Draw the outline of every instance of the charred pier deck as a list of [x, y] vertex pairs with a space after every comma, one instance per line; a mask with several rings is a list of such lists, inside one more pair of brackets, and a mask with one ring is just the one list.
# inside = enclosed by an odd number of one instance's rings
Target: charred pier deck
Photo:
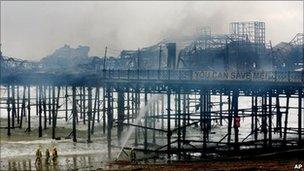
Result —
[[[198, 153], [201, 158], [208, 156], [228, 156], [250, 154], [281, 149], [303, 148], [304, 121], [303, 116], [303, 87], [304, 79], [303, 72], [257, 72], [253, 73], [175, 70], [104, 70], [100, 73], [53, 74], [47, 73], [3, 73], [1, 80], [2, 91], [1, 98], [1, 110], [7, 112], [7, 123], [5, 127], [7, 131], [7, 136], [14, 136], [12, 129], [26, 128], [26, 132], [33, 129], [31, 115], [38, 115], [38, 136], [41, 137], [44, 130], [48, 127], [52, 127], [52, 138], [56, 139], [56, 130], [58, 118], [67, 122], [72, 120], [72, 131], [69, 136], [77, 143], [77, 125], [82, 124], [87, 125], [87, 143], [92, 142], [91, 134], [102, 134], [107, 137], [108, 149], [108, 157], [111, 158], [111, 147], [123, 145], [123, 133], [132, 127], [136, 128], [129, 141], [139, 151], [152, 154], [163, 154], [167, 159], [186, 160]], [[112, 134], [115, 126], [117, 133], [117, 142], [113, 140]], [[102, 124], [102, 130], [95, 130], [97, 123]], [[63, 118], [57, 113], [64, 113]], [[137, 117], [140, 122], [135, 122]]]

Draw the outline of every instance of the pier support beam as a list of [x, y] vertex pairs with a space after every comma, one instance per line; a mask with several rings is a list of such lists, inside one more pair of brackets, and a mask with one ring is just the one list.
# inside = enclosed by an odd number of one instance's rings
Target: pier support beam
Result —
[[28, 112], [28, 126], [26, 130], [26, 132], [30, 132], [31, 130], [31, 111], [30, 113], [31, 109], [31, 102], [30, 89], [30, 85], [28, 85], [28, 94], [27, 99], [28, 97], [27, 101], [28, 99], [28, 106], [27, 104]]
[[49, 121], [48, 119], [49, 123], [48, 121], [49, 125], [51, 125], [51, 121], [52, 115], [51, 116], [52, 112], [52, 104], [51, 106], [52, 103], [51, 98], [52, 100], [51, 95], [52, 93], [51, 92], [52, 88], [51, 90], [51, 86], [48, 86], [48, 110], [49, 110], [48, 112], [49, 116], [48, 117]]
[[283, 146], [286, 147], [287, 139], [287, 131], [288, 121], [289, 107], [290, 93], [288, 92], [286, 92], [286, 109], [285, 116], [284, 129], [283, 142]]
[[47, 112], [46, 97], [46, 91], [47, 87], [45, 85], [43, 88], [43, 106], [44, 120], [44, 129], [47, 129]]
[[118, 144], [121, 145], [122, 141], [121, 143], [121, 135], [123, 131], [123, 127], [124, 115], [124, 93], [122, 88], [118, 88], [118, 100], [117, 98], [118, 104], [118, 114], [117, 112], [118, 118], [117, 135], [118, 140]]
[[17, 113], [16, 109], [15, 98], [15, 85], [13, 85], [11, 86], [12, 90], [12, 96], [11, 100], [12, 106], [12, 118], [11, 116], [12, 122], [12, 129], [16, 128], [15, 127], [15, 118]]
[[[95, 119], [96, 115], [96, 111], [97, 105], [99, 106], [99, 104], [97, 104], [99, 100], [98, 101], [99, 96], [98, 98], [99, 94], [99, 87], [97, 87], [96, 86], [95, 91], [94, 105], [93, 112], [92, 123], [91, 134], [94, 134], [95, 124], [95, 123], [96, 117]], [[99, 113], [97, 117], [99, 118]]]
[[262, 97], [262, 131], [264, 135], [263, 144], [263, 145], [266, 150], [267, 146], [267, 92], [262, 92], [264, 93]]
[[100, 87], [98, 87], [100, 86], [96, 87], [97, 99], [97, 103], [96, 101], [97, 105], [97, 122], [100, 123]]
[[67, 123], [68, 117], [68, 86], [66, 86], [65, 89], [65, 120]]
[[207, 140], [208, 134], [207, 111], [207, 104], [208, 106], [206, 91], [202, 89], [200, 91], [200, 97], [199, 101], [200, 107], [200, 125], [201, 129], [203, 132], [203, 152], [201, 157], [205, 157], [207, 152]]
[[17, 122], [19, 125], [20, 121], [20, 99], [19, 92], [20, 94], [19, 89], [19, 85], [15, 86], [17, 87], [17, 96], [16, 94], [17, 98]]
[[38, 94], [38, 99], [39, 97], [38, 102], [38, 109], [39, 119], [38, 134], [39, 137], [42, 137], [42, 98], [41, 100], [42, 92], [41, 93], [42, 89], [41, 85], [38, 86], [38, 92], [37, 90]]
[[178, 160], [182, 159], [181, 158], [181, 151], [180, 153], [181, 147], [181, 101], [180, 90], [178, 90], [177, 99], [177, 125], [178, 130], [177, 131], [177, 137], [178, 135], [177, 140], [178, 156]]
[[83, 88], [83, 104], [82, 109], [83, 107], [83, 119], [82, 117], [83, 121], [84, 126], [86, 123], [86, 90], [84, 86]]
[[7, 86], [7, 135], [10, 136], [11, 134], [11, 123], [10, 116], [11, 118], [10, 113], [11, 110], [10, 105], [11, 102], [10, 98], [11, 100], [10, 95], [10, 86]]
[[231, 94], [229, 90], [227, 94], [228, 96], [228, 135], [227, 139], [229, 148], [230, 148], [231, 142], [231, 137], [232, 121], [232, 117], [231, 102]]
[[[145, 154], [148, 148], [147, 135], [148, 137], [147, 132], [148, 134], [147, 129], [148, 124], [147, 126], [148, 114], [148, 110], [145, 110], [144, 121], [144, 127], [145, 125], [144, 132], [144, 146]], [[147, 93], [147, 88], [145, 88], [144, 93], [144, 98], [145, 108], [149, 108], [148, 104]]]
[[103, 134], [105, 134], [106, 130], [106, 87], [103, 87], [103, 111], [102, 109], [103, 115], [103, 120], [102, 118], [103, 121], [103, 125], [102, 123], [103, 127]]
[[167, 159], [169, 163], [171, 160], [171, 134], [172, 136], [171, 127], [171, 122], [170, 118], [171, 108], [171, 97], [170, 99], [171, 93], [171, 91], [168, 87], [167, 94]]
[[111, 133], [113, 123], [113, 119], [112, 102], [113, 99], [112, 94], [112, 89], [113, 88], [109, 87], [107, 89], [107, 108], [108, 122], [107, 133], [108, 149], [108, 159], [111, 159], [111, 135], [112, 131]]
[[73, 138], [73, 142], [77, 142], [76, 133], [76, 121], [77, 113], [76, 98], [76, 88], [74, 85], [72, 88], [72, 94], [73, 92], [72, 96], [73, 106], [72, 110], [73, 120], [72, 132]]
[[234, 146], [234, 150], [238, 151], [239, 149], [239, 131], [240, 117], [238, 115], [238, 104], [239, 90], [234, 90], [233, 93], [233, 104], [232, 104], [234, 116], [234, 134], [235, 136], [234, 141], [235, 139]]
[[220, 92], [220, 99], [219, 104], [220, 110], [219, 108], [220, 112], [219, 110], [220, 118], [220, 123], [221, 127], [222, 125], [223, 115], [222, 117], [223, 111], [222, 112], [223, 108], [223, 99], [222, 94], [223, 94], [221, 90]]
[[186, 138], [186, 114], [188, 114], [190, 113], [187, 113], [186, 108], [187, 108], [186, 105], [186, 98], [187, 96], [185, 92], [184, 91], [183, 98], [183, 112], [182, 117], [183, 115], [182, 122], [182, 127], [183, 125], [182, 132], [182, 137], [183, 143], [185, 142]]
[[87, 115], [88, 117], [88, 121], [87, 126], [88, 124], [87, 135], [88, 137], [87, 142], [89, 143], [93, 142], [91, 140], [91, 127], [92, 111], [92, 87], [88, 87], [88, 111]]
[[257, 141], [258, 137], [258, 115], [257, 117], [258, 111], [258, 99], [257, 92], [255, 92], [254, 97], [254, 140]]
[[55, 116], [56, 118], [55, 109], [55, 86], [52, 86], [52, 139], [55, 139]]
[[269, 102], [269, 106], [268, 121], [268, 131], [269, 135], [268, 133], [269, 143], [268, 141], [269, 148], [272, 148], [272, 90], [269, 90], [269, 100], [268, 104]]
[[[135, 116], [134, 118], [137, 118], [139, 114], [140, 110], [140, 92], [139, 88], [136, 88], [135, 93]], [[137, 126], [135, 129], [134, 142], [135, 140], [134, 145], [137, 146], [138, 144], [138, 134], [139, 130]], [[133, 119], [135, 120], [137, 119]]]
[[26, 110], [25, 112], [26, 105], [25, 107], [26, 103], [26, 95], [25, 97], [26, 93], [26, 86], [23, 86], [23, 91], [22, 104], [21, 109], [22, 107], [21, 112], [20, 119], [19, 128], [22, 128], [23, 121], [23, 117], [24, 117]]
[[279, 132], [280, 138], [282, 138], [282, 113], [280, 109], [281, 108], [280, 105], [280, 101], [279, 94], [280, 94], [277, 89], [276, 96], [276, 130], [280, 131]]

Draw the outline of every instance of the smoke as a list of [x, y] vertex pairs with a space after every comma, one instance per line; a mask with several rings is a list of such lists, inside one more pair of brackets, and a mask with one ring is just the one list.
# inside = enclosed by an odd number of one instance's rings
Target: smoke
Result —
[[266, 36], [267, 40], [272, 40], [273, 45], [281, 41], [289, 41], [297, 32], [303, 32], [303, 6], [303, 2], [216, 2], [206, 1], [198, 2], [194, 1], [190, 2], [181, 1], [171, 2], [149, 1], [145, 2], [135, 1], [124, 2], [104, 1], [73, 2], [63, 1], [43, 1], [45, 2], [31, 1], [24, 2], [18, 1], [3, 1], [1, 8], [2, 47], [4, 55], [20, 58], [34, 60], [38, 60], [50, 54], [56, 49], [66, 44], [76, 47], [79, 45], [86, 45], [90, 47], [90, 56], [103, 56], [106, 45], [108, 48], [108, 56], [117, 56], [122, 49], [136, 49], [152, 45], [159, 42], [164, 39], [171, 41], [183, 41], [193, 38], [203, 26], [210, 26], [212, 33], [227, 33], [229, 23], [233, 21], [249, 21], [256, 20], [266, 22]]
[[[208, 11], [207, 6], [200, 6], [198, 2], [188, 2], [184, 7], [180, 13], [180, 18], [175, 22], [177, 23], [173, 24], [174, 27], [169, 28], [165, 33], [164, 31], [163, 36], [167, 39], [171, 41], [177, 42], [181, 42], [191, 40], [201, 33], [201, 29], [206, 26], [211, 28], [211, 32], [214, 33], [225, 33], [229, 30], [224, 29], [227, 23], [225, 23], [225, 18], [226, 18], [222, 10], [216, 9], [212, 12]], [[211, 4], [212, 8], [217, 4]]]

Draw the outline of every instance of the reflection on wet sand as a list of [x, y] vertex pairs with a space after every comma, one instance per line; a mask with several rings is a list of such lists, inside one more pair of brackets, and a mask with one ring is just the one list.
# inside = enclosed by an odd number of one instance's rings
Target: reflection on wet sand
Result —
[[34, 161], [30, 159], [26, 160], [22, 159], [18, 160], [19, 159], [9, 159], [7, 164], [8, 164], [5, 170], [7, 169], [11, 171], [14, 170], [44, 170], [48, 171], [67, 170], [88, 169], [99, 166], [95, 164], [100, 164], [100, 162], [97, 162], [94, 157], [90, 156], [64, 156], [60, 158], [55, 162], [48, 162], [44, 160], [43, 160], [42, 164], [38, 165], [39, 164], [35, 165]]
[[11, 159], [9, 160], [8, 161], [8, 170], [31, 170], [32, 168], [32, 163], [31, 159], [25, 160], [17, 160]]

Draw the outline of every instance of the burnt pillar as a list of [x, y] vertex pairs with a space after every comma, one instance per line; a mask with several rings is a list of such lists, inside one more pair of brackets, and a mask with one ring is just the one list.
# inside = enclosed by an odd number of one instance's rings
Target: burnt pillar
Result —
[[73, 136], [73, 142], [77, 142], [76, 135], [76, 121], [77, 113], [76, 98], [76, 88], [74, 85], [72, 88], [72, 98], [73, 106], [72, 110], [73, 120], [72, 132]]
[[51, 112], [52, 114], [52, 108], [51, 103], [52, 105], [51, 98], [51, 93], [52, 95], [51, 90], [52, 90], [50, 85], [48, 88], [48, 111], [49, 109], [48, 114], [49, 114], [48, 119], [49, 119], [48, 122], [49, 120], [48, 124], [51, 125], [51, 119], [52, 117]]
[[38, 107], [39, 121], [38, 131], [39, 133], [38, 132], [39, 135], [37, 136], [42, 137], [42, 100], [41, 102], [42, 91], [41, 93], [42, 89], [41, 85], [39, 85], [38, 88], [39, 95], [38, 96], [39, 100], [38, 98]]
[[10, 112], [11, 111], [10, 104], [11, 103], [10, 100], [11, 102], [10, 98], [11, 100], [10, 93], [10, 87], [8, 84], [7, 89], [7, 135], [10, 136], [11, 134], [11, 127]]
[[105, 132], [106, 128], [106, 87], [103, 87], [103, 111], [102, 109], [103, 115], [103, 134], [105, 134], [106, 130]]
[[171, 97], [170, 99], [171, 93], [171, 91], [168, 87], [167, 94], [167, 158], [169, 163], [171, 159], [171, 153], [170, 155], [171, 147], [171, 136], [172, 134], [170, 126], [171, 124], [170, 117], [171, 107], [170, 109], [171, 103]]
[[233, 93], [233, 102], [232, 106], [233, 105], [234, 121], [234, 136], [235, 134], [234, 150], [239, 150], [239, 137], [238, 133], [239, 134], [240, 118], [238, 115], [238, 104], [239, 90], [234, 90]]
[[112, 95], [112, 89], [113, 88], [109, 87], [107, 89], [107, 108], [108, 122], [107, 133], [108, 149], [108, 158], [111, 159], [111, 133], [113, 122], [113, 115], [112, 106], [113, 108], [112, 103], [113, 98]]
[[20, 119], [20, 123], [19, 128], [22, 128], [23, 118], [26, 111], [25, 110], [26, 106], [25, 105], [26, 101], [25, 103], [26, 99], [25, 100], [26, 91], [26, 86], [23, 86], [23, 92], [22, 103], [21, 112]]
[[67, 123], [68, 117], [68, 86], [66, 86], [65, 89], [65, 120]]
[[[147, 133], [147, 126], [148, 114], [148, 110], [145, 111], [144, 124], [144, 128], [145, 126], [144, 131], [144, 146], [145, 154], [148, 148], [147, 137], [148, 136]], [[147, 88], [145, 88], [144, 95], [144, 99], [145, 107], [148, 108], [147, 104], [148, 106], [147, 92]]]
[[15, 119], [17, 111], [16, 113], [15, 95], [15, 85], [13, 85], [11, 86], [12, 92], [12, 96], [11, 94], [12, 98], [11, 96], [12, 110], [12, 118], [11, 116], [12, 122], [12, 129], [16, 128], [15, 127]]
[[268, 134], [269, 140], [269, 146], [271, 149], [272, 145], [272, 90], [269, 90], [269, 99], [267, 100], [269, 100], [268, 104], [269, 102], [269, 107], [268, 122], [268, 130], [269, 136]]
[[87, 135], [88, 137], [87, 142], [89, 143], [93, 142], [91, 140], [91, 127], [92, 111], [92, 87], [88, 87], [88, 114], [87, 112], [88, 121], [87, 126], [88, 124]]
[[123, 89], [119, 88], [118, 89], [118, 100], [117, 98], [118, 102], [118, 111], [117, 116], [118, 114], [118, 119], [117, 136], [119, 145], [121, 145], [121, 135], [123, 131], [123, 127], [124, 115], [124, 94]]
[[85, 122], [86, 118], [86, 90], [84, 86], [83, 88], [83, 124], [86, 124], [86, 120]]
[[56, 105], [55, 100], [55, 86], [52, 86], [52, 139], [55, 139], [55, 116], [56, 118], [55, 109], [55, 103]]
[[[99, 107], [98, 103], [99, 89], [97, 86], [95, 89], [95, 92], [94, 105], [93, 112], [92, 123], [91, 134], [94, 134], [95, 120], [96, 120], [95, 116], [96, 118], [96, 112], [97, 104]], [[98, 115], [97, 117], [99, 117]]]
[[17, 87], [17, 96], [16, 94], [17, 98], [17, 122], [19, 125], [20, 121], [20, 103], [19, 90], [19, 85], [15, 86]]
[[31, 105], [30, 101], [30, 97], [31, 99], [30, 94], [30, 85], [28, 85], [28, 100], [27, 98], [28, 102], [28, 106], [27, 104], [28, 112], [28, 126], [26, 131], [29, 132], [31, 131], [31, 122], [30, 117], [31, 119], [31, 112], [30, 114], [31, 108], [30, 103]]
[[287, 97], [286, 102], [286, 110], [285, 117], [284, 128], [283, 143], [284, 147], [286, 147], [287, 133], [288, 119], [289, 107], [290, 93], [288, 92], [286, 92], [286, 99]]
[[231, 94], [229, 90], [228, 92], [228, 135], [227, 139], [229, 147], [230, 147], [231, 143], [231, 135], [232, 121], [232, 117], [231, 102]]
[[178, 131], [177, 129], [178, 133], [177, 131], [178, 138], [177, 136], [178, 153], [178, 157], [179, 161], [181, 158], [181, 152], [180, 154], [181, 146], [181, 105], [180, 90], [178, 90], [177, 99], [177, 116], [178, 114], [177, 119], [177, 123]]
[[43, 94], [43, 106], [44, 120], [44, 129], [48, 128], [47, 127], [47, 114], [46, 110], [47, 112], [46, 98], [46, 91], [47, 87], [45, 86], [42, 88], [44, 89]]

